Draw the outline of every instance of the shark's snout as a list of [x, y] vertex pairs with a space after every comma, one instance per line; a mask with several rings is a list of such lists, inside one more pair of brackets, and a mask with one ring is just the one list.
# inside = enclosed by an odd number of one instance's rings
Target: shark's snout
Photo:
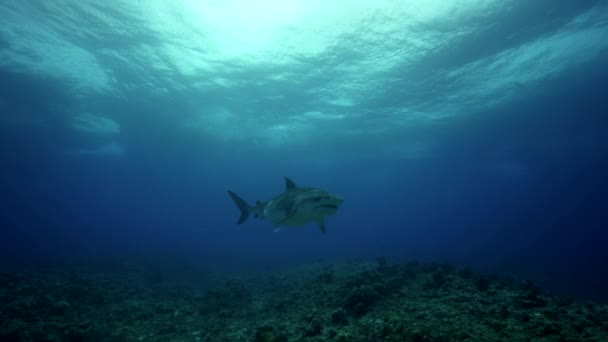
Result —
[[336, 206], [336, 207], [340, 206], [343, 202], [344, 201], [343, 197], [342, 197], [338, 195], [333, 195], [331, 196], [330, 197], [330, 202]]
[[315, 200], [318, 204], [314, 207], [317, 208], [338, 209], [339, 207], [343, 202], [343, 198], [337, 195], [326, 195], [316, 199]]

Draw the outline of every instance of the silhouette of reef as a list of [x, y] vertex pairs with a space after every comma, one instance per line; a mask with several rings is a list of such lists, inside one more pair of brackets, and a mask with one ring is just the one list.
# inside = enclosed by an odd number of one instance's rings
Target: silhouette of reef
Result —
[[323, 263], [299, 266], [287, 270], [240, 274], [201, 273], [193, 276], [192, 271], [184, 270], [184, 274], [159, 270], [92, 269], [87, 271], [57, 268], [41, 270], [7, 269], [0, 271], [0, 341], [209, 341], [276, 342], [299, 341], [443, 341], [553, 341], [557, 342], [608, 341], [608, 306], [577, 302], [573, 298], [546, 294], [530, 282], [479, 274], [469, 269], [461, 269], [449, 264], [428, 264], [420, 263], [392, 264], [382, 257], [373, 262]]

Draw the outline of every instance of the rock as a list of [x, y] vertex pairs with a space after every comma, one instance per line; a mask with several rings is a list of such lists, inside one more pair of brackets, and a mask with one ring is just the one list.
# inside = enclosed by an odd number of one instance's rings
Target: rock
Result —
[[72, 311], [72, 307], [70, 303], [66, 301], [58, 301], [54, 303], [53, 302], [51, 310], [53, 314], [58, 315], [64, 315], [69, 313]]
[[321, 283], [328, 284], [333, 282], [335, 278], [334, 274], [333, 269], [327, 269], [320, 273], [316, 280]]
[[538, 308], [545, 307], [548, 303], [534, 292], [532, 292], [525, 295], [521, 295], [515, 298], [514, 303], [521, 308], [526, 309]]
[[459, 276], [464, 279], [468, 279], [472, 278], [473, 274], [472, 270], [469, 268], [466, 268], [459, 270], [458, 273]]
[[338, 325], [344, 325], [348, 324], [348, 319], [346, 315], [346, 311], [340, 308], [332, 312], [330, 318], [332, 323]]
[[0, 333], [0, 341], [9, 342], [20, 342], [21, 340], [19, 336], [19, 334], [17, 330], [11, 330], [13, 331], [4, 332]]
[[346, 298], [344, 307], [356, 316], [360, 316], [363, 315], [369, 311], [379, 296], [377, 292], [370, 286], [365, 285], [356, 288], [351, 291]]
[[476, 287], [478, 291], [483, 292], [487, 291], [489, 289], [490, 281], [487, 277], [485, 277], [481, 276], [475, 280], [475, 287]]
[[284, 335], [279, 333], [272, 327], [268, 325], [264, 325], [257, 328], [252, 340], [252, 342], [287, 342], [288, 338]]
[[323, 324], [321, 319], [319, 316], [315, 316], [306, 328], [304, 332], [304, 336], [307, 337], [317, 336], [321, 335], [323, 327]]

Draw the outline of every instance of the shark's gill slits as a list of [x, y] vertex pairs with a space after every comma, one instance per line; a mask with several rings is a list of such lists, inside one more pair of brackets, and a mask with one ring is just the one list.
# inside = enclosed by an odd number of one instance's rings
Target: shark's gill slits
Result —
[[337, 209], [338, 207], [337, 205], [327, 204], [323, 205], [321, 205], [314, 207], [317, 208], [328, 208]]
[[329, 200], [332, 198], [328, 196], [318, 196], [320, 197], [316, 197], [312, 199], [315, 202], [319, 202], [325, 199], [325, 200]]

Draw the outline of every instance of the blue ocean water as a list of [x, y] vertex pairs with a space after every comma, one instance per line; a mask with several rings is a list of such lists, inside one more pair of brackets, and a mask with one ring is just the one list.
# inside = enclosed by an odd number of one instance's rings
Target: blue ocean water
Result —
[[[608, 104], [608, 2], [599, 0], [569, 1], [464, 0], [444, 1], [187, 1], [8, 1], [0, 3], [0, 257], [7, 263], [114, 257], [177, 257], [228, 268], [262, 268], [294, 265], [319, 260], [385, 257], [396, 260], [448, 261], [483, 271], [532, 279], [552, 291], [608, 302], [608, 208], [605, 201], [608, 190]], [[232, 190], [250, 202], [267, 199], [284, 191], [284, 176], [303, 186], [319, 187], [344, 197], [344, 204], [328, 221], [325, 235], [313, 224], [274, 232], [270, 222], [251, 220], [237, 226], [238, 210], [225, 191]]]

